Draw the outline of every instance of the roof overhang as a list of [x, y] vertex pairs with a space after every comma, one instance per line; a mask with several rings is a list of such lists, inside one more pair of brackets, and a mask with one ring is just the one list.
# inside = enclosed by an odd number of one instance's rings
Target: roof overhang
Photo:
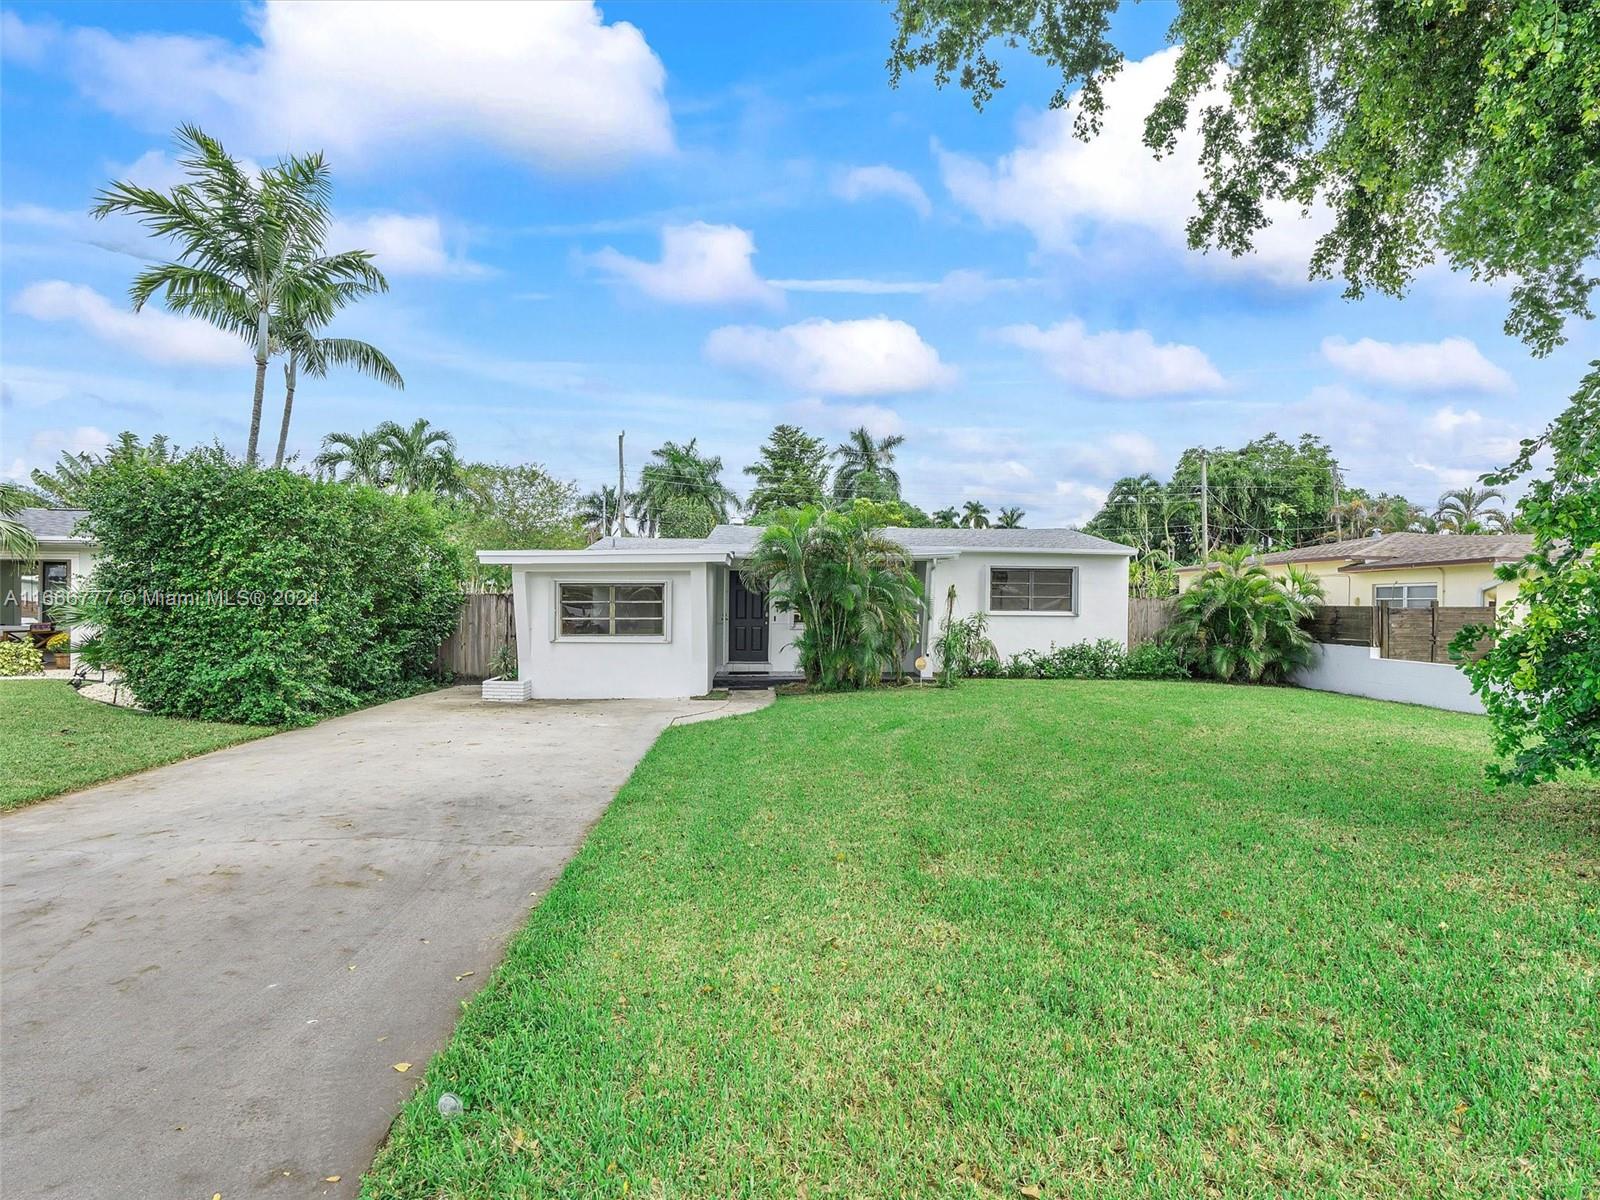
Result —
[[629, 565], [645, 567], [661, 564], [727, 563], [735, 556], [731, 549], [641, 550], [618, 549], [550, 550], [481, 550], [475, 556], [482, 564], [532, 567], [537, 566]]
[[1518, 560], [1491, 555], [1480, 555], [1451, 559], [1414, 561], [1395, 558], [1362, 561], [1340, 568], [1341, 573], [1392, 570], [1425, 569], [1456, 565], [1485, 564], [1493, 566], [1505, 562]]

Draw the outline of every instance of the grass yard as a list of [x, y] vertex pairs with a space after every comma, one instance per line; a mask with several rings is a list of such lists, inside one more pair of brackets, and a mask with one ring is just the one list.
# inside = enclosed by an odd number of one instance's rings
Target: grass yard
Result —
[[273, 729], [159, 717], [80, 699], [64, 681], [0, 681], [0, 810], [8, 809], [269, 734]]
[[[749, 717], [670, 730], [645, 760], [436, 1057], [363, 1184], [367, 1198], [1082, 1196], [1588, 1197], [1600, 1188], [1600, 792], [1585, 784], [1491, 795], [1480, 785], [1487, 733], [1482, 719], [1304, 691], [1136, 682], [968, 682], [960, 688], [788, 699]], [[434, 1107], [445, 1090], [464, 1098], [466, 1115], [446, 1122]]]

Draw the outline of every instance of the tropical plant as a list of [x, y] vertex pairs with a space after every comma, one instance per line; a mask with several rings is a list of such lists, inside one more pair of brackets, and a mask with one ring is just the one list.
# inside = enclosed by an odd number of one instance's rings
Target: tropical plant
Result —
[[666, 499], [657, 517], [656, 532], [658, 536], [669, 538], [706, 538], [712, 531], [718, 522], [716, 515], [700, 497], [672, 496]]
[[626, 536], [626, 513], [619, 502], [617, 489], [609, 484], [582, 495], [577, 502], [576, 516], [591, 543], [609, 535]]
[[[1498, 612], [1495, 627], [1465, 629], [1452, 644], [1452, 652], [1466, 659], [1463, 667], [1492, 722], [1495, 750], [1505, 761], [1491, 768], [1491, 777], [1503, 782], [1532, 783], [1553, 779], [1566, 770], [1600, 774], [1600, 360], [1596, 360], [1571, 404], [1540, 437], [1522, 442], [1516, 461], [1484, 481], [1499, 488], [1531, 472], [1534, 459], [1547, 449], [1551, 455], [1550, 476], [1532, 481], [1518, 513], [1533, 535], [1533, 550], [1523, 562], [1498, 568], [1500, 578], [1518, 583], [1517, 598]], [[1493, 633], [1494, 645], [1474, 661], [1466, 657], [1481, 637]]]
[[1470, 486], [1447, 491], [1440, 496], [1433, 518], [1442, 532], [1460, 534], [1490, 532], [1508, 532], [1511, 528], [1511, 521], [1504, 509], [1493, 504], [1495, 500], [1505, 501], [1504, 491], [1493, 487], [1477, 488]]
[[957, 598], [956, 586], [952, 584], [948, 588], [940, 635], [935, 646], [939, 662], [939, 681], [941, 687], [953, 687], [958, 679], [978, 674], [991, 674], [986, 666], [998, 667], [999, 651], [988, 635], [988, 615], [980, 612], [958, 620], [954, 615]]
[[651, 452], [653, 461], [642, 467], [638, 488], [633, 502], [635, 517], [653, 531], [658, 531], [663, 517], [674, 497], [697, 501], [714, 516], [716, 522], [726, 521], [739, 502], [736, 494], [721, 481], [723, 463], [719, 456], [704, 456], [698, 449], [696, 438], [684, 444], [668, 441]]
[[189, 180], [166, 192], [125, 181], [113, 183], [98, 193], [92, 215], [131, 214], [154, 235], [175, 242], [177, 260], [150, 267], [135, 277], [129, 293], [136, 312], [159, 292], [173, 312], [195, 316], [244, 339], [254, 352], [256, 371], [245, 463], [256, 463], [268, 360], [272, 350], [273, 323], [289, 317], [291, 326], [317, 327], [357, 296], [387, 289], [387, 282], [366, 251], [323, 253], [329, 225], [330, 172], [321, 153], [286, 158], [256, 174], [227, 154], [219, 142], [190, 124], [176, 133], [181, 152], [178, 161]]
[[37, 547], [35, 535], [19, 520], [22, 509], [29, 506], [28, 502], [31, 498], [23, 488], [13, 483], [0, 481], [0, 552], [17, 559], [31, 559]]
[[902, 481], [894, 468], [895, 452], [906, 440], [901, 434], [876, 438], [863, 426], [855, 429], [831, 454], [839, 463], [835, 470], [832, 488], [833, 499], [837, 502], [858, 498], [881, 500], [899, 499]]
[[457, 494], [462, 486], [461, 464], [456, 454], [456, 440], [448, 431], [432, 426], [426, 418], [419, 418], [407, 427], [387, 420], [374, 430], [383, 447], [384, 459], [390, 487], [401, 494], [425, 493], [445, 496]]
[[1020, 507], [1008, 506], [1000, 509], [995, 523], [996, 527], [1004, 529], [1018, 529], [1023, 527], [1022, 522], [1026, 514]]
[[771, 432], [759, 452], [758, 462], [744, 468], [744, 473], [754, 477], [756, 484], [748, 499], [748, 507], [753, 520], [758, 522], [763, 514], [776, 510], [823, 504], [826, 496], [829, 452], [824, 442], [791, 425], [779, 423]]
[[1177, 601], [1175, 618], [1168, 635], [1191, 668], [1223, 681], [1280, 682], [1314, 660], [1314, 642], [1302, 625], [1321, 598], [1320, 587], [1309, 574], [1293, 567], [1281, 583], [1254, 558], [1254, 547], [1244, 546], [1234, 550], [1214, 552], [1209, 566]]
[[473, 590], [493, 590], [510, 585], [509, 567], [478, 563], [475, 553], [480, 550], [579, 548], [585, 542], [575, 508], [576, 486], [554, 476], [538, 464], [506, 465], [473, 462], [460, 468], [460, 485], [455, 496], [434, 498], [448, 538], [458, 548], [469, 587]]
[[322, 440], [322, 449], [312, 462], [320, 478], [383, 488], [389, 485], [389, 469], [386, 444], [377, 430], [353, 434], [339, 432], [327, 434]]
[[932, 520], [937, 528], [954, 528], [958, 526], [960, 518], [960, 512], [955, 507], [948, 507], [935, 511], [932, 515]]
[[166, 435], [155, 435], [146, 444], [131, 431], [124, 431], [101, 453], [63, 451], [51, 470], [35, 469], [31, 472], [32, 483], [50, 505], [66, 508], [80, 508], [85, 506], [85, 494], [90, 475], [97, 467], [135, 461], [155, 465], [173, 461], [177, 456], [177, 447], [170, 443]]
[[989, 527], [988, 506], [980, 501], [971, 500], [964, 503], [960, 524], [963, 528], [983, 529]]
[[858, 688], [877, 684], [885, 673], [898, 671], [906, 651], [915, 643], [920, 624], [922, 593], [905, 550], [850, 512], [809, 507], [773, 514], [742, 570], [750, 585], [766, 590], [776, 611], [797, 613], [803, 625], [795, 644], [807, 681], [822, 689]]
[[0, 676], [21, 676], [42, 674], [44, 669], [42, 653], [28, 640], [0, 640]]
[[356, 339], [320, 336], [318, 332], [322, 322], [318, 317], [304, 318], [288, 310], [274, 326], [274, 342], [280, 345], [284, 360], [285, 398], [274, 463], [274, 468], [282, 468], [299, 377], [302, 370], [308, 377], [323, 378], [333, 366], [349, 368], [396, 389], [404, 389], [404, 380], [389, 358], [372, 345]]

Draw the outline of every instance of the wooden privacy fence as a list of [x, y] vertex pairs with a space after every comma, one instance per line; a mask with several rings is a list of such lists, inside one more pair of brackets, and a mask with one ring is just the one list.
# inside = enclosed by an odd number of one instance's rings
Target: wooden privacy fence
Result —
[[490, 676], [492, 662], [504, 645], [515, 647], [512, 594], [506, 593], [471, 593], [464, 595], [454, 630], [440, 646], [435, 662], [435, 672], [450, 674], [461, 680], [481, 680]]
[[[1493, 625], [1495, 617], [1494, 607], [1459, 607], [1393, 608], [1380, 606], [1372, 610], [1379, 615], [1375, 621], [1377, 644], [1383, 658], [1425, 662], [1450, 663], [1449, 645], [1462, 628], [1473, 625]], [[1492, 646], [1492, 637], [1479, 640], [1474, 653], [1480, 654]]]
[[1128, 643], [1130, 648], [1145, 642], [1155, 641], [1173, 623], [1175, 611], [1175, 601], [1169, 598], [1129, 597]]
[[1326, 644], [1369, 646], [1374, 645], [1374, 613], [1380, 610], [1364, 606], [1338, 605], [1322, 605], [1317, 607], [1304, 625], [1316, 641]]

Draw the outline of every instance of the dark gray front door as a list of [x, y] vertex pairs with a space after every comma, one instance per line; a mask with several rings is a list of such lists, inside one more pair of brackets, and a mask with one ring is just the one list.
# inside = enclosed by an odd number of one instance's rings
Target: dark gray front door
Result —
[[765, 592], [748, 589], [737, 570], [729, 574], [729, 662], [767, 662], [768, 627]]

